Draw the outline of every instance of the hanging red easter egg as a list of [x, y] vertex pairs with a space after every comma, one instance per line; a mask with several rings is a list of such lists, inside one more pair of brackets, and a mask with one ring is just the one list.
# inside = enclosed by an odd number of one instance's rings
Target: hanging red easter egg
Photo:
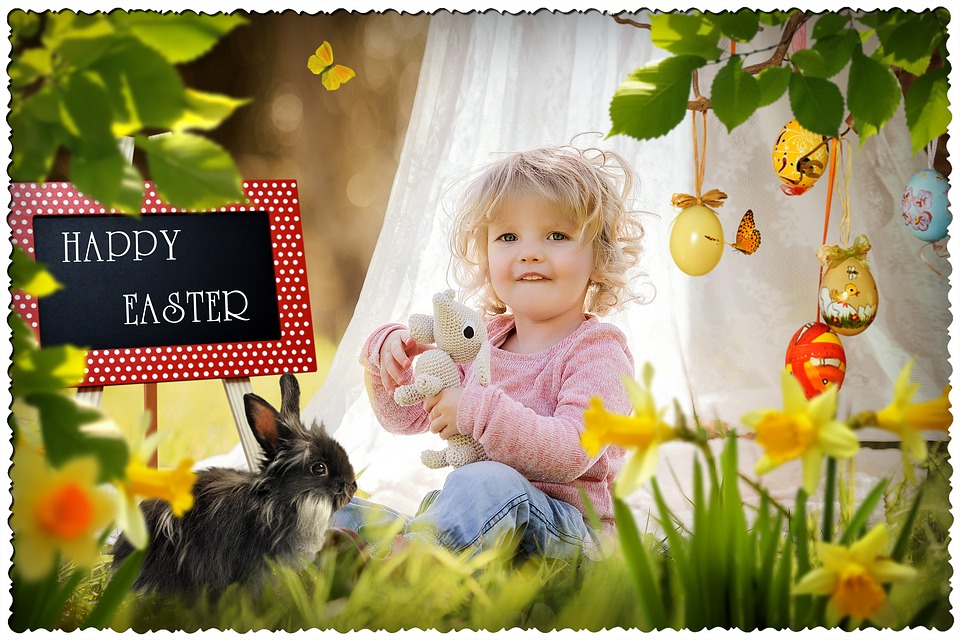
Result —
[[773, 167], [782, 182], [781, 189], [786, 195], [799, 195], [810, 189], [826, 169], [828, 161], [828, 144], [823, 144], [827, 137], [812, 132], [804, 128], [794, 118], [784, 126], [777, 137], [772, 154]]
[[851, 257], [827, 269], [824, 273], [821, 281], [820, 296], [821, 317], [836, 333], [847, 336], [859, 334], [871, 324], [876, 316], [879, 300], [877, 285], [871, 272], [865, 261]]
[[703, 275], [712, 270], [721, 259], [724, 247], [716, 238], [723, 239], [723, 230], [717, 214], [713, 209], [702, 205], [693, 205], [683, 209], [674, 221], [670, 238], [670, 250], [674, 261], [680, 269], [689, 275], [696, 276]]
[[809, 399], [822, 393], [829, 384], [835, 384], [838, 388], [842, 385], [846, 367], [845, 352], [838, 336], [825, 323], [807, 323], [795, 333], [787, 348], [785, 362], [786, 368], [801, 384], [805, 397]]

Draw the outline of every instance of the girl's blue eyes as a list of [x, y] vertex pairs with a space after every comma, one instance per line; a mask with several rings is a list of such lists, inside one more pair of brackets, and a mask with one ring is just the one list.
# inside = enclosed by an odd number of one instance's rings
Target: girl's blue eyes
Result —
[[[555, 241], [561, 241], [569, 239], [569, 236], [561, 232], [551, 232], [548, 236], [549, 239]], [[497, 240], [508, 242], [514, 242], [518, 239], [515, 233], [505, 233], [497, 237]]]

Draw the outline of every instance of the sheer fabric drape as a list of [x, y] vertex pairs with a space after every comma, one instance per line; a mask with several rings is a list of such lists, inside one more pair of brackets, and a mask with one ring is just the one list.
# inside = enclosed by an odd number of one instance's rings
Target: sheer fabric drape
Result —
[[[669, 406], [675, 397], [685, 409], [736, 425], [745, 410], [781, 404], [780, 378], [787, 341], [802, 324], [816, 320], [819, 267], [815, 253], [822, 240], [827, 178], [801, 197], [785, 197], [771, 165], [771, 148], [781, 127], [791, 118], [786, 96], [730, 133], [710, 112], [704, 189], [719, 188], [730, 196], [718, 211], [729, 242], [743, 213], [752, 208], [764, 241], [755, 255], [743, 256], [728, 249], [715, 269], [703, 277], [688, 277], [674, 265], [667, 246], [673, 218], [672, 193], [694, 193], [691, 115], [665, 137], [641, 142], [624, 136], [602, 139], [611, 126], [607, 107], [616, 88], [633, 69], [667, 54], [651, 45], [650, 32], [621, 24], [599, 13], [512, 15], [440, 13], [432, 17], [416, 99], [380, 237], [356, 308], [323, 387], [304, 408], [305, 421], [320, 420], [348, 450], [357, 470], [364, 469], [358, 485], [377, 500], [409, 512], [427, 490], [439, 487], [446, 472], [428, 470], [419, 463], [419, 450], [443, 446], [435, 435], [397, 437], [382, 430], [369, 407], [357, 358], [364, 340], [379, 325], [429, 311], [431, 294], [448, 287], [448, 233], [453, 204], [469, 171], [505, 152], [569, 143], [615, 150], [631, 160], [641, 179], [635, 202], [646, 229], [645, 253], [636, 288], [651, 300], [607, 319], [625, 330], [639, 370], [646, 360], [655, 365], [654, 391], [660, 405]], [[947, 330], [951, 318], [947, 301], [949, 264], [932, 257], [942, 277], [923, 264], [918, 254], [922, 244], [901, 223], [900, 200], [907, 179], [927, 164], [923, 152], [913, 158], [902, 110], [888, 127], [860, 148], [855, 134], [845, 152], [854, 151], [850, 192], [852, 237], [866, 232], [874, 248], [867, 257], [881, 294], [877, 320], [863, 334], [843, 339], [848, 369], [840, 396], [841, 414], [887, 404], [895, 377], [908, 358], [915, 357], [914, 379], [921, 383], [919, 399], [934, 398], [948, 381]], [[683, 445], [666, 446], [659, 477], [682, 483], [692, 452]], [[840, 207], [835, 196], [827, 243], [839, 242]], [[759, 453], [747, 442], [740, 460], [748, 472]], [[800, 481], [798, 474], [778, 476], [789, 498]], [[707, 93], [718, 64], [703, 71], [699, 85]], [[644, 508], [648, 495], [640, 491], [633, 500], [636, 509]], [[779, 35], [770, 29], [756, 41], [774, 43]], [[766, 58], [766, 52], [750, 56], [745, 65]]]

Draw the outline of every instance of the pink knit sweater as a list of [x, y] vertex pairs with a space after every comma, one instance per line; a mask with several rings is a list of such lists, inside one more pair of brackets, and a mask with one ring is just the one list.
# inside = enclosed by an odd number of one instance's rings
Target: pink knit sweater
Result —
[[[582, 486], [608, 533], [614, 527], [611, 484], [623, 465], [624, 450], [614, 446], [605, 447], [597, 456], [587, 456], [580, 443], [584, 412], [592, 395], [601, 397], [608, 411], [629, 415], [632, 406], [620, 378], [634, 375], [634, 364], [623, 333], [613, 325], [603, 323], [591, 315], [569, 336], [546, 350], [530, 354], [510, 353], [499, 348], [515, 326], [512, 315], [499, 315], [486, 318], [488, 334], [491, 344], [491, 384], [485, 387], [473, 382], [469, 375], [473, 364], [461, 365], [461, 381], [467, 380], [458, 407], [458, 431], [471, 435], [482, 444], [489, 458], [514, 467], [543, 492], [586, 512], [576, 486]], [[380, 328], [367, 339], [360, 361], [365, 369], [365, 382], [377, 419], [386, 430], [402, 435], [428, 431], [430, 420], [421, 403], [406, 408], [396, 404], [381, 382], [379, 368], [379, 350], [387, 335], [403, 325], [391, 324]], [[410, 384], [413, 379], [412, 367], [401, 384]]]

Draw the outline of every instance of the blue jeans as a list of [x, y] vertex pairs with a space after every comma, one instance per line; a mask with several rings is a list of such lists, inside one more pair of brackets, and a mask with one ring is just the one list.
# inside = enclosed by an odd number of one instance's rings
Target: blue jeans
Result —
[[580, 511], [568, 503], [552, 498], [535, 487], [515, 469], [499, 462], [483, 461], [466, 465], [452, 471], [447, 477], [442, 490], [427, 495], [417, 515], [410, 517], [378, 504], [357, 498], [334, 514], [330, 526], [355, 530], [359, 538], [376, 550], [390, 543], [383, 540], [384, 534], [399, 534], [413, 542], [437, 544], [457, 553], [467, 550], [472, 554], [502, 545], [515, 545], [518, 557], [537, 555], [558, 558], [570, 558], [582, 554], [595, 559], [603, 556], [598, 533], [587, 525]]

